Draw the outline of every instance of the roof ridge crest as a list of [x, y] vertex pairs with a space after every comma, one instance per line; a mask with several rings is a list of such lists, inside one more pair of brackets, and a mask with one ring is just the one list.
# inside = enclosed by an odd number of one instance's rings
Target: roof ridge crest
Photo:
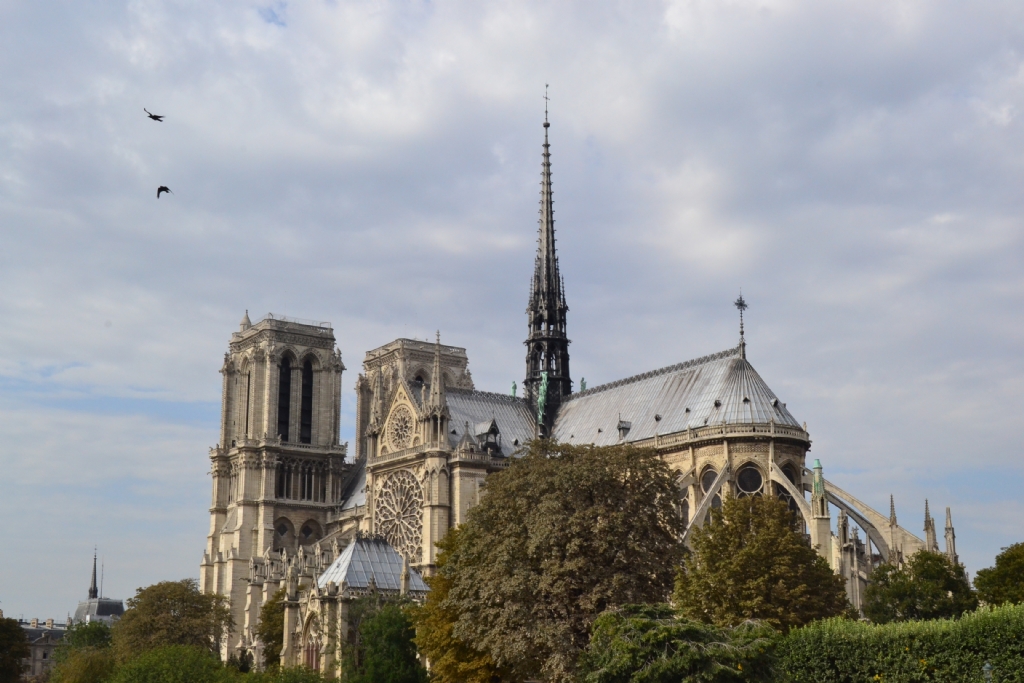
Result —
[[614, 388], [664, 374], [693, 367], [717, 360], [740, 355], [740, 346], [729, 349], [658, 369], [649, 371], [604, 384], [589, 388], [583, 391], [574, 393], [567, 397], [566, 402]]

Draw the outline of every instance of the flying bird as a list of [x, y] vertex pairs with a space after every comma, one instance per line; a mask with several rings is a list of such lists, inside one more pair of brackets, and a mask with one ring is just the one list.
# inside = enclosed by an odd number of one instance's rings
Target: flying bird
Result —
[[159, 200], [161, 193], [167, 192], [165, 193], [172, 193], [170, 189], [166, 186], [159, 186], [157, 192], [157, 197]]
[[153, 120], [158, 122], [162, 122], [164, 115], [157, 115], [149, 112], [144, 107], [144, 112], [146, 112], [149, 118]]

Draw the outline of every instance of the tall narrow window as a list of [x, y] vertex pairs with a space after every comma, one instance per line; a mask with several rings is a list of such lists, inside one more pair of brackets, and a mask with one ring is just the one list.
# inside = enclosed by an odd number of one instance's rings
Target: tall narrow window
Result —
[[300, 442], [308, 444], [311, 443], [312, 412], [313, 394], [313, 371], [311, 362], [307, 360], [303, 365], [302, 372], [301, 401], [300, 426]]
[[251, 379], [251, 372], [247, 373], [246, 389], [245, 412], [245, 435], [248, 439], [250, 426], [250, 401]]
[[279, 377], [278, 420], [278, 433], [283, 441], [289, 441], [289, 428], [291, 385], [291, 367], [289, 358], [285, 357], [280, 364]]

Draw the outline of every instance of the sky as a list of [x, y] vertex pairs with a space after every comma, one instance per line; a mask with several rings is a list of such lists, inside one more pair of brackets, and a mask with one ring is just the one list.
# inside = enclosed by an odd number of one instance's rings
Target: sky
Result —
[[1024, 321], [1024, 4], [1013, 0], [665, 0], [518, 2], [397, 0], [276, 2], [139, 0], [111, 2], [0, 0], [0, 516], [0, 607], [6, 616], [61, 619], [86, 597], [94, 546], [102, 558], [105, 595], [123, 599], [153, 582], [197, 576], [209, 525], [209, 448], [216, 445], [223, 353], [245, 310], [331, 322], [347, 368], [343, 384], [343, 438], [352, 439], [355, 381], [364, 352], [403, 336], [466, 347], [477, 388], [504, 392], [524, 375], [525, 308], [536, 243], [545, 84], [549, 89], [556, 232], [568, 303], [573, 375], [591, 386], [733, 347], [739, 335], [734, 299], [743, 291], [749, 360], [810, 433], [827, 478], [884, 512], [893, 493], [900, 524], [922, 535], [925, 498], [938, 518], [951, 506], [960, 556], [970, 573], [992, 564], [1001, 547], [1024, 540], [1024, 467], [1021, 439]]

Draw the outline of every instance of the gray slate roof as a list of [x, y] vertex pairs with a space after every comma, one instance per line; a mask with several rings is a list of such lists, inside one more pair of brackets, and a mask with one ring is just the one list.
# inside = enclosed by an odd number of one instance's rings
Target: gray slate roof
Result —
[[342, 510], [347, 510], [366, 505], [366, 460], [362, 459], [355, 464], [358, 468], [342, 497]]
[[553, 429], [553, 437], [564, 442], [607, 445], [619, 443], [618, 424], [620, 419], [632, 424], [625, 440], [629, 442], [677, 432], [706, 425], [751, 423], [766, 424], [773, 420], [776, 424], [800, 427], [799, 423], [741, 354], [741, 349], [732, 349], [596, 387], [572, 395], [561, 407]]
[[91, 598], [79, 603], [75, 613], [74, 619], [77, 624], [89, 617], [105, 617], [122, 616], [125, 610], [121, 600], [109, 598]]
[[493, 417], [500, 433], [502, 454], [507, 457], [512, 455], [518, 448], [516, 441], [521, 445], [534, 437], [535, 421], [528, 405], [524, 399], [502, 394], [471, 390], [447, 389], [447, 403], [451, 417], [449, 439], [452, 447], [457, 446], [462, 437], [468, 421], [471, 433], [482, 423], [489, 423]]
[[[330, 581], [340, 586], [344, 581], [350, 588], [363, 589], [369, 587], [371, 576], [379, 590], [400, 592], [403, 561], [401, 555], [383, 538], [357, 536], [341, 553], [324, 573], [319, 576], [317, 586], [324, 589]], [[410, 592], [428, 592], [429, 588], [416, 570], [410, 568], [410, 577], [409, 588]]]

